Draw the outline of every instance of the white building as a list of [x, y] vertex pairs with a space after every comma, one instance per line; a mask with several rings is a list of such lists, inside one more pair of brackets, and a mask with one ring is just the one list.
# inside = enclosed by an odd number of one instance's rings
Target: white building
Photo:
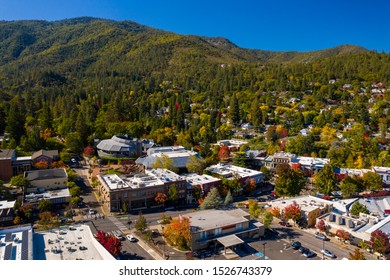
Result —
[[235, 179], [240, 179], [244, 184], [248, 184], [252, 178], [254, 180], [255, 184], [259, 184], [263, 182], [263, 174], [262, 172], [237, 166], [228, 164], [224, 164], [220, 163], [219, 164], [210, 166], [205, 170], [207, 170], [213, 174], [214, 174], [221, 178], [225, 178], [230, 180]]
[[138, 164], [142, 164], [145, 168], [145, 169], [152, 168], [153, 164], [158, 160], [156, 159], [166, 156], [171, 159], [172, 159], [174, 167], [181, 169], [184, 169], [190, 156], [194, 156], [199, 157], [198, 153], [193, 151], [187, 151], [184, 147], [180, 146], [168, 146], [166, 147], [154, 147], [150, 148], [147, 152], [147, 156], [138, 158], [135, 162]]

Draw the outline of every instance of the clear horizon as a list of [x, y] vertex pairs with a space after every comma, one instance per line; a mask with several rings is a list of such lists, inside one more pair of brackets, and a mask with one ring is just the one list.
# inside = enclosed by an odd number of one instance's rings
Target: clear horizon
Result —
[[383, 0], [374, 0], [369, 2], [361, 0], [351, 1], [339, 1], [331, 0], [324, 3], [314, 3], [309, 0], [292, 1], [282, 0], [272, 1], [256, 0], [245, 0], [238, 6], [236, 1], [228, 0], [222, 1], [218, 0], [209, 2], [204, 0], [185, 2], [174, 0], [164, 2], [155, 0], [144, 1], [122, 0], [102, 0], [97, 2], [92, 0], [79, 1], [75, 0], [62, 1], [58, 0], [16, 0], [11, 2], [6, 0], [0, 0], [0, 20], [8, 21], [17, 20], [42, 20], [53, 21], [86, 16], [118, 21], [128, 20], [154, 28], [185, 35], [193, 35], [226, 38], [238, 46], [244, 48], [274, 51], [297, 51], [302, 52], [320, 50], [343, 45], [356, 45], [371, 50], [390, 52], [390, 24], [380, 19], [385, 19], [380, 11], [386, 11], [390, 6], [390, 2]]

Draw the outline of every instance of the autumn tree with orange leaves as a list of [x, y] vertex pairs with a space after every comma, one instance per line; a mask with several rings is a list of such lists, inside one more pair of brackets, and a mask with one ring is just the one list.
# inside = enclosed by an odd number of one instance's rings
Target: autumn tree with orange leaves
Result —
[[155, 202], [159, 204], [160, 205], [164, 205], [167, 200], [167, 195], [163, 193], [158, 192], [154, 198]]
[[228, 146], [221, 146], [219, 151], [218, 154], [218, 159], [219, 157], [220, 161], [224, 161], [228, 160], [228, 159], [230, 156], [230, 151]]
[[188, 217], [180, 216], [177, 218], [172, 219], [171, 223], [166, 225], [163, 229], [163, 234], [167, 241], [169, 245], [173, 246], [177, 246], [181, 250], [189, 250], [191, 246], [190, 221]]

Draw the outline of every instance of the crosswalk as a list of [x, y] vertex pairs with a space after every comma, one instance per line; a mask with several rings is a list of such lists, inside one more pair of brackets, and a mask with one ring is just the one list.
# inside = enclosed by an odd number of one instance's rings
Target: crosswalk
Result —
[[127, 230], [127, 227], [115, 217], [111, 216], [106, 217], [116, 226], [123, 232]]

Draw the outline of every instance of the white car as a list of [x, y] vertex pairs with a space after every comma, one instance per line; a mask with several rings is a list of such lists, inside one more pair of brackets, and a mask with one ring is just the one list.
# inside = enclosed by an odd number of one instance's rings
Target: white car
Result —
[[131, 242], [137, 242], [137, 240], [134, 236], [129, 234], [130, 235], [126, 235], [126, 238]]
[[95, 212], [93, 209], [89, 209], [88, 212], [91, 216], [92, 215], [96, 213]]

